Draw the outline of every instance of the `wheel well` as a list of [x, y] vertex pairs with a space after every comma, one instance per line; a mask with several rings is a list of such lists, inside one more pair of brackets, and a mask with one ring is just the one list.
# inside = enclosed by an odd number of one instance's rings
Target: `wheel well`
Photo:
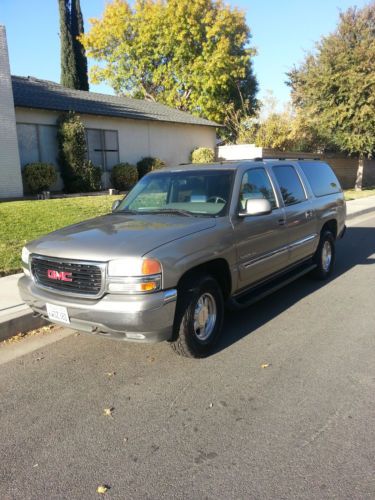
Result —
[[232, 284], [231, 279], [231, 275], [228, 263], [225, 259], [216, 259], [202, 264], [195, 267], [186, 272], [180, 279], [177, 286], [178, 288], [182, 282], [194, 275], [208, 274], [215, 278], [219, 284], [223, 293], [224, 299], [228, 298], [231, 292]]
[[337, 234], [337, 221], [334, 219], [331, 220], [327, 221], [322, 228], [321, 233], [322, 234], [325, 230], [329, 230], [333, 235], [336, 240]]

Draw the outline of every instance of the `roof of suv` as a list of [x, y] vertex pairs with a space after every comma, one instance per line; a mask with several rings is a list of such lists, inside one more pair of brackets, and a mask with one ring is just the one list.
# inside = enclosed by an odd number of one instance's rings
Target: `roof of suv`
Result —
[[307, 159], [306, 160], [300, 159], [279, 159], [258, 159], [240, 160], [226, 161], [210, 163], [180, 164], [181, 165], [168, 166], [162, 169], [163, 170], [176, 172], [179, 171], [204, 170], [206, 169], [215, 170], [236, 170], [241, 167], [246, 167], [264, 165], [271, 163], [278, 163], [283, 164], [287, 161], [289, 163], [300, 163], [304, 161], [312, 162], [317, 163], [323, 163], [319, 160]]

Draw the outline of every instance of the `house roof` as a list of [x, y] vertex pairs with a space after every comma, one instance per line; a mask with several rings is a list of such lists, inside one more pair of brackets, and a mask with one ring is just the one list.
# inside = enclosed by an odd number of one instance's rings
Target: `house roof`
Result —
[[150, 101], [77, 90], [71, 89], [51, 81], [43, 80], [32, 77], [26, 77], [12, 76], [14, 103], [16, 107], [23, 107], [57, 111], [66, 111], [73, 110], [78, 113], [116, 117], [196, 125], [219, 127], [219, 124], [164, 105]]

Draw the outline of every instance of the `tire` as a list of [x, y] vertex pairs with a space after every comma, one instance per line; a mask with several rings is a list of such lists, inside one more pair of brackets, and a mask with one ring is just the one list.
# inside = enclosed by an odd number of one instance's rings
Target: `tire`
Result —
[[219, 285], [215, 279], [208, 275], [203, 275], [189, 278], [179, 287], [175, 321], [174, 328], [174, 339], [171, 343], [172, 349], [178, 354], [186, 357], [195, 358], [202, 358], [208, 356], [213, 350], [220, 336], [222, 329], [224, 314], [224, 301], [222, 291]]
[[332, 273], [334, 268], [335, 258], [335, 240], [334, 236], [330, 231], [326, 230], [327, 231], [322, 232], [318, 247], [314, 256], [313, 261], [317, 266], [313, 273], [313, 277], [319, 280], [324, 280], [328, 278]]

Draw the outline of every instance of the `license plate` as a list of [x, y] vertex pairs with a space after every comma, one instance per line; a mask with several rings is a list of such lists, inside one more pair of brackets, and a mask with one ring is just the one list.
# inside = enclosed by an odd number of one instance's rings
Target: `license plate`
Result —
[[70, 324], [70, 321], [68, 313], [66, 307], [50, 304], [47, 303], [46, 306], [48, 317], [51, 321], [55, 321], [67, 324]]

